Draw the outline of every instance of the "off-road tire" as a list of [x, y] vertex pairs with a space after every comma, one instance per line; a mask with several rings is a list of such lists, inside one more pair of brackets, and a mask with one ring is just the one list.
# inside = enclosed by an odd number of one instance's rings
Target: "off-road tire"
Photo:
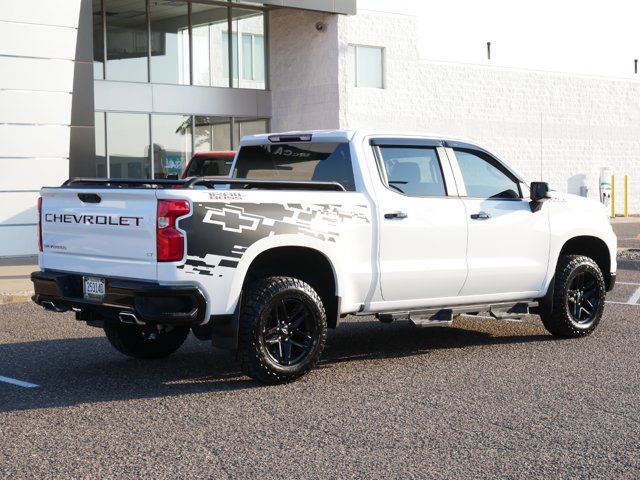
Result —
[[161, 332], [155, 332], [151, 335], [140, 326], [111, 322], [104, 325], [104, 330], [107, 338], [113, 347], [124, 355], [139, 359], [156, 359], [166, 357], [177, 351], [185, 341], [190, 331], [189, 327], [167, 327], [167, 329]]
[[[244, 294], [239, 322], [239, 335], [238, 356], [242, 371], [250, 377], [264, 383], [273, 384], [290, 382], [299, 378], [315, 367], [320, 358], [326, 342], [327, 332], [327, 323], [325, 309], [321, 299], [315, 290], [304, 281], [290, 277], [269, 277], [250, 284]], [[299, 302], [306, 311], [305, 322], [313, 327], [313, 331], [309, 334], [308, 352], [297, 364], [283, 365], [270, 353], [265, 339], [267, 334], [267, 325], [272, 325], [273, 320], [272, 311], [283, 302]]]
[[[556, 269], [552, 311], [541, 314], [542, 321], [548, 332], [557, 337], [564, 338], [575, 338], [587, 335], [593, 332], [601, 320], [605, 303], [606, 289], [604, 278], [600, 269], [594, 260], [585, 256], [573, 255], [560, 256]], [[593, 318], [587, 322], [581, 323], [577, 321], [571, 313], [569, 299], [571, 286], [574, 279], [582, 272], [586, 272], [594, 279], [595, 297], [598, 303]]]

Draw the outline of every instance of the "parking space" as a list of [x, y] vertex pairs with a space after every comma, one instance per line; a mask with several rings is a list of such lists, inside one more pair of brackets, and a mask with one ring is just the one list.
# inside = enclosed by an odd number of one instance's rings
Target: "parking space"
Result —
[[331, 335], [322, 366], [296, 384], [262, 387], [241, 375], [232, 357], [192, 338], [172, 358], [149, 362], [127, 359], [113, 350], [99, 330], [74, 321], [72, 315], [47, 313], [30, 304], [0, 305], [0, 442], [0, 478], [57, 476], [90, 477], [283, 477], [288, 478], [341, 477], [454, 477], [638, 478], [640, 474], [640, 371], [640, 306], [626, 304], [640, 285], [640, 273], [632, 269], [619, 272], [621, 281], [612, 294], [602, 323], [594, 335], [580, 340], [555, 340], [545, 332], [536, 316], [517, 323], [461, 318], [450, 328], [414, 329], [405, 322], [382, 324], [369, 317], [349, 319]]

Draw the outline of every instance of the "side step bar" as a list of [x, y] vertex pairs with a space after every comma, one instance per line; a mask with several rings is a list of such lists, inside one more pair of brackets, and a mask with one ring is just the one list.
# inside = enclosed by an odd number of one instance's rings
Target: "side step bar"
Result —
[[411, 311], [398, 311], [377, 313], [376, 316], [381, 322], [388, 323], [398, 319], [408, 319], [413, 325], [421, 327], [438, 326], [446, 326], [451, 324], [455, 316], [466, 314], [476, 315], [480, 311], [489, 311], [490, 316], [496, 319], [519, 319], [528, 314], [530, 308], [538, 306], [538, 301], [531, 301], [529, 302], [511, 302], [491, 304], [482, 304], [459, 306], [443, 308], [434, 308]]

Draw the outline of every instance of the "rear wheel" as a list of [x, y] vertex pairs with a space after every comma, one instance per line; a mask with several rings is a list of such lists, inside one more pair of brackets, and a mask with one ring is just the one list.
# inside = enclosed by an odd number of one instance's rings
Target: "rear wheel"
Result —
[[266, 383], [282, 383], [294, 380], [305, 374], [316, 365], [323, 351], [327, 334], [327, 326], [325, 310], [319, 295], [310, 285], [298, 279], [289, 277], [271, 277], [256, 282], [249, 287], [245, 295], [240, 321], [239, 342], [239, 356], [242, 370], [251, 377]]
[[576, 255], [568, 255], [560, 258], [557, 266], [553, 296], [553, 308], [551, 312], [546, 313], [541, 316], [545, 328], [554, 336], [566, 338], [573, 338], [587, 335], [594, 331], [602, 317], [605, 301], [606, 289], [603, 275], [595, 261], [588, 257]]
[[143, 328], [138, 326], [118, 323], [105, 323], [104, 329], [106, 336], [109, 341], [117, 350], [125, 355], [135, 358], [142, 359], [153, 359], [162, 358], [170, 355], [180, 348], [188, 336], [190, 329], [187, 327], [174, 327], [168, 326], [161, 329], [151, 329]]

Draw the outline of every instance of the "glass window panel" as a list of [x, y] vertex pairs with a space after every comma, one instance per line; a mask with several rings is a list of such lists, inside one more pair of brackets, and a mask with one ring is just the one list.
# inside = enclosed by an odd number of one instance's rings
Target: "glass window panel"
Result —
[[393, 190], [411, 196], [443, 196], [447, 194], [437, 153], [435, 148], [393, 147], [382, 147], [381, 152], [384, 165], [387, 175], [389, 187]]
[[240, 149], [233, 177], [239, 178], [329, 181], [336, 181], [340, 183], [349, 191], [355, 190], [355, 186], [350, 152], [348, 143], [295, 143], [291, 144], [261, 145], [257, 146], [245, 146]]
[[152, 127], [154, 170], [154, 174], [155, 178], [165, 178], [169, 174], [181, 174], [188, 160], [192, 154], [191, 138], [192, 122], [192, 117], [183, 115], [168, 115], [154, 114], [151, 119], [152, 123]]
[[[222, 32], [221, 41], [222, 39], [223, 51], [222, 58], [221, 69], [224, 73], [224, 77], [226, 82], [227, 87], [229, 83], [229, 55], [228, 42], [229, 36], [227, 31]], [[234, 86], [237, 86], [238, 72], [238, 64], [237, 60], [238, 56], [237, 43], [237, 33], [233, 32], [233, 42], [232, 51], [233, 57], [234, 79], [235, 79]]]
[[243, 66], [242, 73], [242, 78], [245, 80], [253, 80], [254, 76], [253, 71], [253, 36], [249, 34], [242, 34], [242, 62]]
[[[264, 17], [263, 12], [249, 9], [233, 8], [232, 13], [233, 41], [233, 65], [234, 77], [233, 86], [242, 88], [265, 89], [264, 72], [265, 71], [264, 62], [265, 55], [264, 48]], [[240, 64], [244, 68], [240, 79], [238, 77], [238, 67]], [[239, 37], [242, 43], [241, 48], [237, 43]], [[255, 41], [257, 37], [261, 37], [262, 41]], [[259, 67], [255, 64], [259, 61], [262, 63]], [[262, 74], [262, 78], [257, 74], [259, 70]]]
[[382, 48], [374, 47], [358, 46], [357, 57], [357, 70], [358, 80], [357, 85], [361, 87], [379, 88], [383, 88], [383, 59]]
[[95, 140], [96, 162], [96, 175], [99, 177], [107, 177], [106, 160], [105, 118], [105, 112], [95, 112]]
[[234, 130], [233, 149], [237, 149], [240, 141], [243, 136], [260, 134], [268, 132], [267, 125], [267, 120], [263, 119], [240, 119], [236, 118], [234, 122]]
[[254, 65], [254, 80], [261, 82], [265, 82], [265, 54], [264, 35], [253, 35], [254, 47], [253, 51]]
[[148, 69], [147, 54], [148, 50], [147, 35], [146, 5], [144, 0], [104, 0], [106, 17], [107, 33], [107, 80], [139, 81], [144, 82], [148, 81]]
[[[216, 6], [192, 3], [192, 23], [193, 49], [192, 53], [193, 71], [193, 85], [220, 86], [225, 87], [229, 86], [228, 71], [228, 45], [226, 37], [228, 30], [228, 8], [223, 6]], [[223, 68], [225, 59], [227, 67]]]
[[109, 157], [110, 178], [151, 178], [151, 167], [149, 147], [149, 116], [145, 114], [113, 113], [107, 113], [107, 141]]
[[190, 84], [189, 63], [189, 51], [188, 6], [186, 2], [176, 1], [163, 1], [158, 0], [150, 2], [151, 46], [151, 81], [155, 83]]
[[348, 45], [348, 81], [349, 85], [353, 86], [357, 86], [356, 75], [356, 45]]
[[455, 153], [467, 192], [468, 197], [487, 198], [520, 198], [518, 182], [514, 179], [501, 168], [495, 160], [489, 158], [478, 152], [478, 153], [456, 149]]
[[230, 134], [231, 130], [230, 128], [231, 120], [227, 117], [205, 116], [195, 116], [195, 151], [199, 152], [229, 150], [231, 149]]
[[102, 0], [92, 0], [93, 14], [93, 37], [94, 59], [93, 65], [94, 79], [104, 79], [104, 47], [102, 21]]

